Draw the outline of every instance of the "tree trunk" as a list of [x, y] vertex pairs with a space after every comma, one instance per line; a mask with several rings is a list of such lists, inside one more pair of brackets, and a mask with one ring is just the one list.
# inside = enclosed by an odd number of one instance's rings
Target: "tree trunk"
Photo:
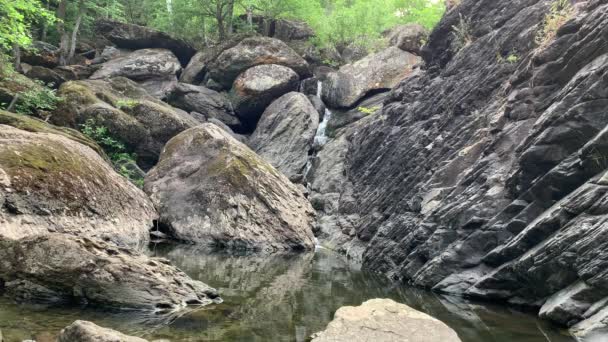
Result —
[[75, 54], [77, 39], [77, 37], [82, 19], [86, 10], [85, 5], [83, 0], [80, 0], [79, 5], [79, 11], [77, 19], [75, 23], [73, 31], [72, 30], [71, 40], [70, 44], [69, 51], [66, 62], [71, 62], [73, 59]]
[[13, 63], [15, 71], [20, 72], [21, 70], [21, 51], [19, 45], [16, 43], [14, 43], [13, 46]]
[[67, 58], [69, 51], [69, 35], [65, 28], [65, 27], [67, 0], [61, 0], [58, 7], [57, 12], [57, 19], [59, 19], [57, 23], [57, 29], [60, 35], [59, 56], [59, 64], [63, 66], [67, 64]]
[[248, 6], [246, 10], [247, 22], [250, 31], [253, 31], [253, 8], [252, 6]]
[[225, 35], [224, 18], [222, 7], [223, 7], [220, 1], [218, 1], [216, 5], [216, 15], [215, 13], [218, 29], [219, 40], [222, 41], [225, 39], [226, 33]]
[[228, 8], [227, 13], [227, 27], [228, 35], [231, 35], [233, 32], [233, 22], [234, 6], [235, 0], [229, 0]]

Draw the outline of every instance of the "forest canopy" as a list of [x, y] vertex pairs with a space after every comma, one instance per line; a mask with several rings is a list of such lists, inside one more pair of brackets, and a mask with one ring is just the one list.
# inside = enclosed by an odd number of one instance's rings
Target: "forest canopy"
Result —
[[299, 19], [309, 24], [316, 34], [313, 42], [320, 47], [334, 46], [355, 42], [362, 46], [372, 46], [383, 31], [398, 24], [415, 22], [431, 29], [439, 20], [445, 9], [444, 2], [437, 0], [0, 0], [0, 46], [6, 51], [17, 46], [27, 48], [33, 40], [42, 40], [59, 46], [68, 58], [78, 38], [93, 37], [93, 24], [96, 19], [107, 18], [152, 27], [186, 40], [199, 47], [225, 38], [233, 33], [256, 29], [251, 26], [251, 17]]

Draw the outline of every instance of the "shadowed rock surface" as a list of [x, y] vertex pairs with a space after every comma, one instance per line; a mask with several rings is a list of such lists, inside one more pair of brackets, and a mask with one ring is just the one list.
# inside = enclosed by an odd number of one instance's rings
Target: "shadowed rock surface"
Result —
[[235, 249], [296, 250], [308, 250], [314, 247], [312, 230], [313, 210], [298, 188], [268, 163], [263, 160], [246, 146], [217, 126], [207, 123], [186, 131], [169, 141], [156, 167], [149, 172], [145, 180], [145, 191], [149, 194], [159, 211], [161, 228], [178, 240]]
[[348, 306], [340, 308], [335, 314], [334, 320], [328, 324], [327, 329], [312, 336], [312, 342], [339, 342], [362, 341], [390, 342], [394, 341], [413, 342], [460, 342], [457, 333], [440, 321], [424, 313], [389, 299], [372, 299], [357, 307]]
[[222, 301], [214, 289], [199, 281], [195, 281], [164, 259], [151, 258], [137, 252], [100, 241], [60, 234], [43, 235], [14, 240], [0, 238], [0, 277], [4, 285], [5, 294], [19, 301], [42, 303], [79, 303], [99, 307], [143, 310], [160, 315], [184, 309], [187, 305], [206, 305]]
[[304, 169], [308, 160], [308, 154], [312, 147], [315, 134], [319, 124], [319, 114], [304, 94], [293, 92], [284, 95], [275, 101], [266, 109], [249, 141], [249, 146], [264, 159], [293, 181], [302, 180]]
[[101, 327], [91, 322], [78, 320], [73, 323], [62, 330], [56, 342], [148, 342], [147, 340], [137, 337], [126, 335], [111, 329]]
[[0, 124], [0, 236], [16, 238], [46, 233], [68, 233], [81, 236], [94, 237], [124, 246], [141, 247], [149, 240], [149, 230], [156, 215], [153, 205], [141, 190], [120, 175], [94, 150], [78, 142], [87, 140], [66, 129], [54, 128], [41, 122], [23, 122], [13, 121], [14, 126], [24, 127], [27, 131]]
[[312, 75], [308, 63], [292, 49], [280, 40], [266, 37], [251, 37], [243, 40], [235, 46], [225, 50], [218, 55], [216, 59], [212, 61], [208, 67], [210, 77], [227, 89], [231, 87], [233, 82], [241, 73], [254, 66], [265, 64], [275, 64], [285, 66], [293, 70], [303, 79]]

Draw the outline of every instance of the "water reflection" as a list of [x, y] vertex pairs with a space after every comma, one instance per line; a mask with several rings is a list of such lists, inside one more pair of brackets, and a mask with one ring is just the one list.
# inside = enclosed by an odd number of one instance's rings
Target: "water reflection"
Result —
[[344, 305], [355, 305], [372, 298], [391, 298], [437, 317], [455, 329], [464, 342], [518, 341], [527, 342], [564, 342], [573, 340], [554, 327], [538, 320], [534, 316], [502, 307], [469, 302], [458, 298], [438, 296], [421, 290], [392, 284], [383, 279], [359, 270], [331, 252], [321, 250], [314, 254], [294, 255], [233, 255], [213, 253], [183, 246], [157, 246], [149, 253], [168, 258], [192, 277], [199, 279], [220, 290], [224, 303], [174, 317], [168, 325], [143, 319], [131, 313], [105, 313], [76, 309], [47, 309], [16, 305], [0, 298], [0, 326], [9, 342], [38, 337], [38, 342], [50, 341], [59, 330], [75, 319], [85, 319], [150, 339], [167, 339], [175, 341], [307, 341], [311, 334], [324, 328], [333, 317], [335, 310]]

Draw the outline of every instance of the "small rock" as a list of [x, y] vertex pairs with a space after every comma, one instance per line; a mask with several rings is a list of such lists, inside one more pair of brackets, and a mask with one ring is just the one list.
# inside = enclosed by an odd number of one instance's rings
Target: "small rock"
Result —
[[88, 321], [77, 320], [62, 330], [56, 342], [148, 342], [147, 340], [137, 337], [129, 336], [108, 328], [104, 328]]

